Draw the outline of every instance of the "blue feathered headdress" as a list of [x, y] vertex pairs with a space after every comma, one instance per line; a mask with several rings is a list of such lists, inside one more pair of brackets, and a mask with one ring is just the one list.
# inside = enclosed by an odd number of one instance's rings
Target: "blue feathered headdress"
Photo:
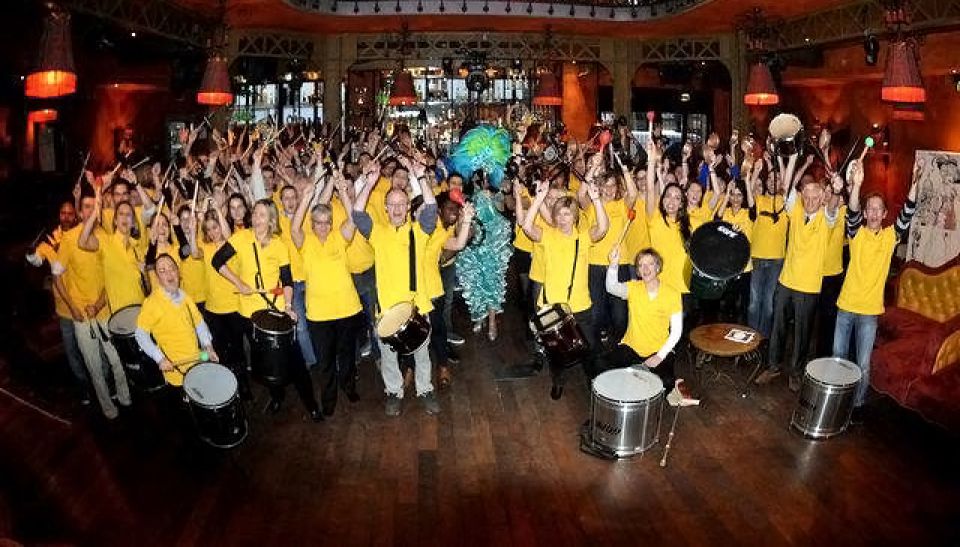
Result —
[[479, 125], [466, 133], [451, 154], [449, 163], [453, 171], [468, 179], [477, 171], [481, 170], [486, 174], [489, 184], [495, 188], [499, 188], [504, 175], [504, 170], [512, 152], [510, 134], [504, 129], [488, 125]]

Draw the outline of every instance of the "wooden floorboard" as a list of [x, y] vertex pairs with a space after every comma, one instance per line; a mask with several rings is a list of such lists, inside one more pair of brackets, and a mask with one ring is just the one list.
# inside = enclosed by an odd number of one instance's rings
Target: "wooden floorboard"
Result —
[[[744, 400], [734, 386], [720, 380], [701, 389], [702, 406], [683, 409], [667, 468], [658, 465], [674, 409], [664, 408], [659, 445], [643, 456], [617, 461], [603, 461], [580, 452], [577, 433], [589, 410], [590, 392], [578, 370], [571, 373], [563, 399], [551, 401], [546, 373], [526, 380], [496, 381], [500, 367], [529, 360], [522, 323], [509, 308], [497, 342], [469, 333], [466, 320], [456, 318], [467, 339], [452, 387], [440, 396], [442, 415], [427, 417], [411, 392], [405, 399], [401, 418], [383, 416], [382, 385], [372, 362], [362, 363], [359, 404], [339, 403], [336, 415], [321, 424], [310, 423], [292, 392], [279, 416], [263, 415], [264, 392], [256, 387], [257, 400], [248, 406], [250, 438], [235, 450], [218, 451], [200, 447], [191, 434], [171, 428], [150, 400], [140, 399], [113, 424], [72, 402], [65, 374], [55, 364], [25, 371], [26, 364], [0, 363], [0, 386], [72, 422], [66, 426], [0, 394], [0, 535], [26, 543], [107, 546], [310, 545], [405, 546], [754, 545], [960, 545], [960, 450], [957, 438], [883, 398], [874, 398], [871, 420], [832, 440], [807, 441], [787, 427], [796, 400], [782, 383], [758, 389]], [[684, 377], [696, 377], [683, 363]], [[731, 375], [742, 381], [745, 369]]]

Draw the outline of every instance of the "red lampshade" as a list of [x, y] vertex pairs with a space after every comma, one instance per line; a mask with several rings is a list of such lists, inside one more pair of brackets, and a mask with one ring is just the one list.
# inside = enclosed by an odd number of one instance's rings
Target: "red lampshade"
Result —
[[394, 74], [394, 83], [390, 94], [389, 105], [394, 106], [403, 106], [416, 104], [418, 100], [411, 74], [401, 69]]
[[54, 109], [41, 109], [43, 110], [32, 111], [28, 113], [28, 123], [42, 123], [54, 121], [58, 120], [58, 112]]
[[903, 103], [923, 103], [926, 99], [925, 90], [920, 72], [916, 43], [911, 40], [890, 44], [885, 74], [882, 85], [881, 98], [885, 101]]
[[70, 20], [69, 13], [54, 9], [45, 20], [43, 33], [39, 46], [39, 54], [36, 69], [27, 76], [25, 82], [25, 95], [34, 98], [54, 98], [71, 94], [76, 91], [77, 81], [70, 37]]
[[746, 93], [744, 96], [744, 104], [751, 106], [762, 106], [775, 105], [779, 103], [779, 96], [773, 80], [773, 78], [768, 66], [764, 62], [759, 62], [751, 66]]
[[537, 91], [533, 98], [532, 103], [538, 106], [561, 106], [563, 103], [560, 87], [556, 77], [552, 72], [546, 71], [539, 76], [539, 79]]
[[223, 106], [231, 104], [233, 100], [226, 58], [218, 54], [213, 54], [208, 60], [200, 89], [197, 94], [197, 102], [202, 105], [217, 106]]

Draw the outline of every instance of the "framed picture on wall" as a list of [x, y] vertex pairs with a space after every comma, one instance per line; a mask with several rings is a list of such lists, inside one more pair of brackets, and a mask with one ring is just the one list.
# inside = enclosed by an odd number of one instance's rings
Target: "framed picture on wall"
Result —
[[930, 267], [938, 267], [948, 262], [960, 254], [960, 153], [943, 151], [916, 151], [913, 178], [917, 183], [917, 209], [911, 227], [907, 250], [907, 260], [916, 260]]

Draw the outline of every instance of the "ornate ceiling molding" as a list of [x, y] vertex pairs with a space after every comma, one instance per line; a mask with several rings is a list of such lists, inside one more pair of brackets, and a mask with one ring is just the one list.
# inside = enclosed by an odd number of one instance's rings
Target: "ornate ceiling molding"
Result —
[[202, 48], [206, 46], [208, 38], [212, 36], [215, 26], [214, 21], [201, 19], [197, 14], [179, 9], [167, 0], [61, 0], [62, 4], [70, 10], [95, 16], [137, 31], [148, 32]]

